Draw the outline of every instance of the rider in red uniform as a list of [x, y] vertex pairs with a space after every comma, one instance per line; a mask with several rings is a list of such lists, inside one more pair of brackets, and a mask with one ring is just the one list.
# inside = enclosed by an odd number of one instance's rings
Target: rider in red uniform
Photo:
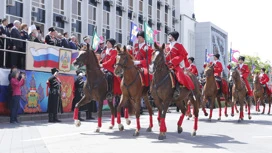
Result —
[[247, 79], [250, 73], [250, 72], [249, 68], [247, 64], [244, 64], [245, 57], [244, 56], [240, 56], [238, 60], [238, 65], [237, 65], [239, 72], [240, 70], [241, 77], [245, 83], [246, 87], [248, 91], [248, 96], [251, 97], [253, 96], [253, 94], [249, 84], [248, 79]]
[[190, 90], [192, 90], [194, 89], [194, 85], [191, 79], [188, 75], [185, 75], [183, 70], [180, 66], [180, 64], [183, 60], [184, 61], [185, 67], [189, 67], [190, 64], [189, 63], [187, 57], [188, 54], [183, 45], [177, 42], [178, 36], [179, 38], [179, 33], [175, 31], [168, 33], [168, 38], [170, 42], [166, 47], [165, 53], [166, 51], [165, 59], [166, 57], [166, 63], [170, 69], [173, 69], [175, 73], [177, 80], [176, 89], [174, 93], [174, 98], [175, 98], [179, 97], [180, 93], [180, 84], [184, 85], [184, 86]]
[[262, 67], [261, 72], [259, 76], [260, 82], [263, 86], [264, 88], [264, 94], [266, 91], [270, 91], [269, 90], [267, 86], [267, 82], [269, 82], [269, 78], [267, 74], [265, 72], [266, 70], [267, 69], [263, 68]]
[[223, 70], [223, 68], [222, 64], [219, 60], [220, 56], [219, 54], [215, 54], [214, 57], [214, 63], [213, 61], [214, 67], [214, 73], [215, 79], [217, 83], [217, 89], [220, 91], [217, 93], [221, 94], [222, 90], [221, 92], [222, 87], [222, 83], [221, 74]]
[[116, 62], [117, 50], [113, 48], [116, 42], [114, 39], [108, 39], [106, 42], [107, 47], [106, 48], [106, 49], [102, 51], [101, 56], [101, 62], [100, 67], [104, 68], [103, 70], [106, 75], [108, 83], [108, 90], [107, 97], [108, 99], [112, 99], [112, 93], [115, 95], [119, 95], [122, 93], [120, 88], [120, 84], [121, 80], [120, 78], [114, 75], [114, 66]]
[[138, 44], [137, 42], [134, 46], [134, 50], [132, 51], [131, 52], [133, 57], [135, 58], [134, 65], [138, 66], [138, 67], [143, 69], [144, 73], [144, 77], [143, 79], [144, 85], [148, 87], [152, 79], [152, 75], [149, 74], [148, 69], [149, 63], [151, 62], [151, 58], [153, 50], [152, 48], [145, 43], [145, 38], [144, 33], [143, 31], [139, 31], [137, 34]]
[[194, 57], [190, 57], [189, 56], [188, 61], [190, 64], [190, 65], [187, 69], [192, 73], [196, 75], [194, 76], [198, 76], [198, 71], [196, 65], [192, 62], [194, 62]]

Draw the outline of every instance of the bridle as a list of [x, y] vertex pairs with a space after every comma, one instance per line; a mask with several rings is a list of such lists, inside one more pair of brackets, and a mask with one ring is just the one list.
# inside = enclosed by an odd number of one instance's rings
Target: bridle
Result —
[[134, 65], [128, 67], [127, 65], [126, 67], [128, 59], [128, 55], [127, 55], [124, 53], [119, 53], [118, 56], [123, 56], [124, 54], [125, 58], [123, 63], [121, 63], [119, 62], [114, 65], [120, 66], [122, 69], [129, 69], [134, 67]]

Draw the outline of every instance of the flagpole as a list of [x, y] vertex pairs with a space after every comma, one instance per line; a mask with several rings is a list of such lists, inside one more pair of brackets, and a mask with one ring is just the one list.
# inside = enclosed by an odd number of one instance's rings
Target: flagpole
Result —
[[[148, 48], [146, 51], [146, 61], [148, 76], [148, 83], [150, 86], [150, 80], [149, 71], [148, 58]], [[144, 24], [144, 28], [145, 40], [145, 44], [146, 42], [146, 25], [147, 27], [146, 23], [147, 24], [145, 20]], [[147, 44], [149, 47], [148, 41]]]
[[230, 59], [229, 61], [231, 64], [232, 60], [232, 41], [230, 44]]

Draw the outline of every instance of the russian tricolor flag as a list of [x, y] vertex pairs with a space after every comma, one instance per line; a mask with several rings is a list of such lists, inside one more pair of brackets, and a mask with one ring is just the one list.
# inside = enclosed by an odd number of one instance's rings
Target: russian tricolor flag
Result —
[[54, 48], [44, 48], [40, 49], [30, 48], [30, 50], [34, 60], [33, 66], [36, 68], [45, 67], [52, 67], [50, 68], [58, 67], [59, 65], [59, 50], [58, 50]]
[[0, 82], [0, 115], [6, 115], [8, 114], [7, 105], [7, 100], [9, 95], [8, 94], [8, 87], [9, 83], [8, 76], [10, 72], [10, 70], [8, 69], [1, 69], [0, 67], [0, 79], [1, 77]]

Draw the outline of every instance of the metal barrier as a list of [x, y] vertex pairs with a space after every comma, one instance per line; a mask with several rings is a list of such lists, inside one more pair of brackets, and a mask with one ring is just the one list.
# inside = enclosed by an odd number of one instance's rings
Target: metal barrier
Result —
[[3, 61], [2, 60], [3, 64], [3, 67], [6, 67], [6, 54], [7, 52], [14, 53], [22, 54], [26, 55], [26, 52], [22, 52], [18, 51], [10, 50], [6, 48], [7, 44], [7, 39], [12, 40], [21, 41], [27, 43], [27, 41], [25, 40], [14, 38], [10, 37], [6, 37], [0, 36], [0, 39], [4, 40], [4, 41], [3, 45], [4, 44], [3, 48], [0, 48], [0, 51], [3, 52], [4, 52]]

